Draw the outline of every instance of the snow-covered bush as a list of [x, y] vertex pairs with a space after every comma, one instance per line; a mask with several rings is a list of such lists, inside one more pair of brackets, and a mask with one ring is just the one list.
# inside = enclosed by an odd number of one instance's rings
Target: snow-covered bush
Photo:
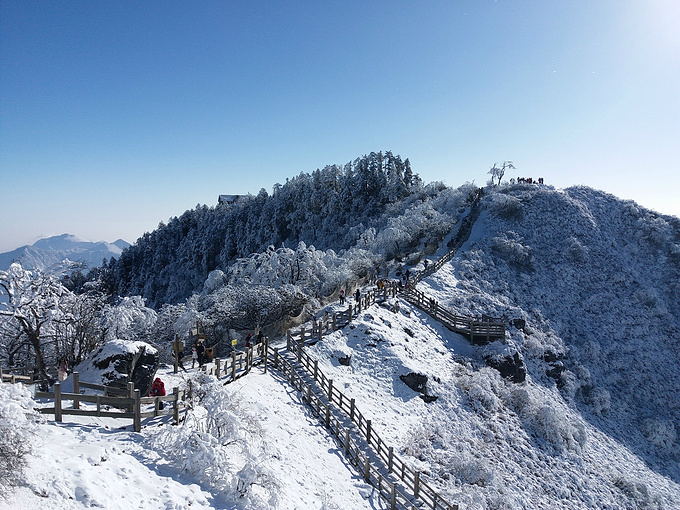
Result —
[[28, 390], [19, 384], [0, 383], [0, 495], [4, 496], [23, 479], [23, 472], [28, 456], [32, 451], [33, 437], [39, 416], [34, 410], [34, 403]]
[[271, 454], [262, 441], [263, 432], [258, 421], [247, 407], [217, 380], [203, 373], [189, 380], [190, 408], [187, 412], [185, 421], [178, 427], [162, 427], [148, 439], [148, 445], [166, 457], [181, 469], [224, 494], [225, 498], [238, 508], [261, 509], [276, 508], [279, 483], [274, 474], [263, 466], [262, 460]]
[[461, 388], [469, 398], [470, 404], [475, 411], [480, 412], [494, 412], [499, 410], [504, 405], [499, 396], [503, 382], [498, 371], [490, 368], [485, 368], [461, 378], [459, 382]]
[[609, 414], [611, 410], [611, 396], [609, 391], [599, 387], [595, 387], [590, 393], [588, 401], [592, 408], [595, 413], [600, 416]]
[[132, 340], [145, 340], [149, 334], [157, 319], [157, 315], [155, 311], [145, 306], [145, 299], [139, 296], [122, 297], [116, 306], [107, 305], [103, 311], [103, 321], [107, 340], [117, 339]]
[[523, 417], [531, 428], [540, 437], [546, 441], [548, 448], [553, 450], [557, 453], [561, 453], [568, 450], [572, 450], [580, 453], [586, 442], [586, 433], [585, 426], [579, 421], [569, 416], [565, 411], [554, 406], [549, 403], [545, 403], [526, 409]]
[[488, 207], [492, 213], [505, 220], [518, 220], [522, 218], [523, 212], [522, 202], [516, 197], [500, 193], [495, 193], [490, 196], [487, 201]]
[[589, 255], [588, 248], [581, 243], [577, 238], [571, 237], [567, 243], [567, 247], [564, 253], [565, 258], [570, 261], [577, 263], [587, 263], [589, 259]]
[[499, 237], [493, 237], [491, 247], [494, 254], [504, 260], [510, 265], [524, 269], [530, 269], [532, 265], [532, 258], [531, 247], [526, 245], [520, 240], [516, 239], [513, 232], [509, 232], [507, 236]]
[[660, 448], [667, 450], [669, 450], [677, 440], [677, 434], [673, 422], [669, 420], [657, 419], [650, 419], [643, 420], [641, 430], [645, 436], [651, 443]]

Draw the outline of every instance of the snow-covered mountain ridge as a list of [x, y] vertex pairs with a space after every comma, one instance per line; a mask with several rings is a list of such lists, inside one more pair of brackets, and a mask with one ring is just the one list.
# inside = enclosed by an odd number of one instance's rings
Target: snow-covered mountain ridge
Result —
[[85, 241], [72, 234], [64, 234], [38, 240], [34, 244], [21, 247], [6, 253], [0, 253], [0, 270], [6, 270], [12, 262], [20, 262], [25, 269], [34, 270], [44, 270], [58, 265], [67, 259], [72, 262], [82, 262], [89, 268], [100, 266], [104, 258], [109, 259], [113, 257], [119, 257], [124, 249], [131, 245], [125, 241], [120, 239], [112, 243], [101, 241], [97, 242]]
[[[417, 287], [460, 315], [504, 317], [508, 322], [506, 341], [476, 348], [423, 313], [402, 302], [399, 311], [377, 305], [365, 310], [355, 322], [307, 349], [327, 376], [356, 403], [383, 439], [461, 509], [518, 508], [680, 508], [678, 461], [678, 368], [680, 222], [588, 188], [557, 189], [518, 184], [487, 193], [468, 241], [442, 269], [422, 281]], [[273, 474], [269, 464], [282, 458], [266, 440], [247, 454], [246, 466], [224, 467], [227, 454], [218, 443], [229, 445], [227, 435], [217, 442], [200, 423], [194, 431], [171, 427], [159, 434], [153, 429], [142, 430], [146, 462], [153, 466], [154, 451], [166, 462], [215, 489], [215, 493], [232, 490], [242, 480], [263, 481], [280, 491], [275, 500], [271, 490], [256, 508], [302, 508], [295, 494], [296, 480], [286, 478], [286, 467]], [[271, 432], [283, 427], [268, 410], [283, 398], [254, 375], [242, 379], [241, 391], [252, 413], [247, 422], [225, 421], [224, 430], [255, 429], [252, 419]], [[518, 352], [527, 368], [527, 380], [519, 384], [503, 379], [497, 371], [484, 365], [489, 353]], [[306, 492], [305, 504], [310, 508], [365, 508], [354, 492], [322, 500]], [[398, 377], [412, 372], [427, 375], [427, 394], [438, 398], [427, 404]], [[321, 448], [304, 461], [326, 466], [323, 456], [339, 457], [341, 448]], [[197, 508], [242, 508], [230, 495], [218, 503], [207, 498]], [[216, 398], [205, 415], [227, 417]], [[220, 459], [218, 471], [201, 469], [207, 458]], [[295, 406], [304, 401], [279, 379]], [[183, 439], [201, 440], [201, 457]], [[309, 426], [315, 419], [306, 413], [299, 426]], [[319, 492], [309, 484], [296, 490]], [[410, 269], [416, 272], [424, 267], [421, 261]], [[338, 358], [352, 357], [347, 367]], [[357, 483], [359, 493], [371, 493]], [[288, 427], [285, 438], [296, 434]], [[382, 509], [379, 500], [369, 505]]]
[[[312, 348], [330, 375], [379, 416], [388, 415], [382, 422], [405, 453], [411, 452], [428, 474], [439, 479], [450, 500], [463, 502], [465, 508], [677, 508], [680, 503], [678, 488], [679, 365], [678, 352], [679, 330], [680, 223], [677, 218], [658, 215], [602, 192], [580, 187], [563, 190], [531, 186], [513, 186], [487, 196], [482, 203], [483, 210], [471, 236], [453, 260], [418, 286], [450, 309], [465, 316], [489, 315], [525, 321], [521, 330], [510, 326], [505, 344], [475, 349], [438, 325], [419, 339], [417, 325], [395, 327], [395, 318], [367, 311], [363, 319]], [[482, 367], [488, 351], [517, 350], [528, 367], [528, 381], [520, 386], [501, 379], [497, 371]], [[427, 375], [429, 392], [440, 399], [425, 406], [413, 391], [407, 407], [398, 377], [411, 370]], [[354, 395], [351, 388], [363, 378], [372, 379], [361, 384], [374, 390]], [[336, 360], [352, 356], [352, 369], [345, 368]], [[457, 363], [442, 369], [441, 358], [451, 356]], [[393, 420], [412, 427], [406, 433]]]

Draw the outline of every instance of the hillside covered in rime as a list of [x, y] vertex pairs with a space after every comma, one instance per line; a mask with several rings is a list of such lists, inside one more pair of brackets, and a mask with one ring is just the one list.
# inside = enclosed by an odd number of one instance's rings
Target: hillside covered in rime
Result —
[[266, 251], [269, 246], [294, 248], [301, 242], [323, 249], [342, 250], [355, 245], [366, 232], [384, 227], [388, 218], [402, 213], [412, 201], [412, 195], [422, 193], [424, 189], [418, 175], [413, 173], [409, 161], [389, 152], [364, 156], [344, 165], [331, 165], [310, 174], [301, 173], [282, 184], [275, 184], [270, 195], [263, 187], [256, 195], [245, 196], [232, 205], [199, 206], [158, 225], [158, 229], [143, 236], [117, 260], [111, 260], [104, 270], [104, 277], [111, 292], [123, 295], [141, 295], [154, 307], [183, 300], [200, 290], [209, 273], [216, 269], [225, 269], [239, 258]]
[[[485, 187], [469, 238], [443, 267], [418, 283], [417, 288], [456, 315], [503, 318], [507, 336], [487, 345], [475, 345], [403, 299], [367, 308], [353, 322], [305, 348], [326, 376], [371, 419], [375, 432], [447, 500], [464, 509], [680, 508], [680, 221], [590, 188], [511, 183]], [[260, 325], [276, 347], [285, 348], [284, 329], [345, 308], [336, 301], [338, 290], [368, 292], [375, 277], [399, 278], [407, 269], [414, 276], [445, 254], [470, 211], [478, 189], [469, 183], [455, 190], [439, 184], [423, 185], [414, 177], [391, 196], [384, 188], [342, 199], [345, 179], [392, 174], [385, 155], [364, 160], [383, 162], [372, 175], [361, 162], [344, 169], [333, 167], [294, 179], [269, 196], [264, 193], [230, 209], [196, 208], [141, 239], [97, 275], [101, 279], [123, 271], [107, 284], [132, 294], [115, 309], [106, 307], [118, 334], [152, 342], [167, 358], [174, 335], [184, 337], [197, 320], [218, 350]], [[92, 506], [123, 508], [117, 494], [133, 492], [147, 508], [308, 508], [337, 509], [390, 508], [343, 457], [342, 449], [298, 394], [274, 368], [265, 375], [260, 368], [229, 386], [195, 371], [174, 375], [168, 367], [159, 370], [167, 385], [195, 388], [193, 407], [180, 427], [146, 425], [139, 434], [111, 430], [118, 425], [102, 420], [58, 427], [59, 441], [46, 441], [31, 454], [24, 485], [15, 492], [16, 507], [73, 508]], [[13, 391], [6, 398], [23, 425], [20, 434], [54, 437], [54, 425], [32, 418], [27, 398]], [[527, 375], [517, 383], [492, 367], [511, 358]], [[425, 377], [424, 399], [402, 381], [410, 373]], [[145, 318], [133, 328], [114, 318], [142, 310]], [[63, 444], [83, 452], [65, 463]], [[271, 210], [285, 194], [290, 208], [277, 213]], [[309, 209], [313, 190], [318, 190], [320, 209]], [[401, 163], [400, 177], [392, 182], [405, 183], [406, 165]], [[145, 308], [140, 293], [159, 309]], [[211, 223], [220, 234], [203, 235]], [[143, 491], [130, 479], [145, 479]], [[334, 175], [335, 186], [319, 184]], [[182, 277], [175, 270], [184, 264], [188, 268]], [[308, 190], [294, 199], [293, 190]]]

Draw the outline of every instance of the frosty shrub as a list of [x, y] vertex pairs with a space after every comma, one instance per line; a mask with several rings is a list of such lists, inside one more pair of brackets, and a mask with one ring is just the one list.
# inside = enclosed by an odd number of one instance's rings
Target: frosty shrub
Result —
[[485, 459], [473, 457], [456, 456], [452, 459], [451, 466], [451, 472], [457, 480], [465, 484], [483, 486], [492, 486], [494, 483], [494, 468]]
[[664, 219], [651, 212], [646, 212], [642, 217], [638, 219], [637, 224], [636, 235], [640, 241], [648, 245], [654, 249], [661, 249], [673, 236], [673, 230], [670, 224]]
[[522, 203], [518, 198], [504, 194], [494, 194], [489, 197], [488, 202], [490, 211], [501, 219], [512, 220], [518, 220], [522, 218], [523, 214], [523, 208]]
[[522, 244], [520, 241], [505, 236], [503, 237], [496, 237], [491, 240], [491, 247], [494, 254], [507, 262], [511, 265], [523, 269], [530, 269], [532, 264], [531, 248]]
[[641, 430], [647, 439], [649, 441], [657, 447], [667, 450], [671, 448], [677, 439], [677, 434], [673, 422], [669, 420], [655, 419], [647, 419], [642, 422]]
[[499, 386], [503, 384], [497, 371], [493, 369], [485, 368], [473, 373], [468, 377], [461, 378], [459, 384], [468, 397], [472, 408], [478, 412], [494, 412], [500, 410], [503, 404], [498, 395], [501, 391]]
[[32, 451], [33, 436], [39, 415], [33, 410], [33, 401], [28, 391], [21, 385], [16, 385], [0, 383], [0, 495], [7, 496], [12, 487], [16, 486], [23, 478], [23, 472], [28, 456]]
[[547, 442], [547, 445], [557, 453], [561, 453], [568, 450], [580, 452], [586, 441], [586, 433], [584, 425], [569, 417], [565, 412], [554, 407], [548, 404], [545, 404], [533, 409], [528, 410], [527, 416], [529, 420], [531, 428], [543, 439]]
[[588, 262], [589, 258], [588, 248], [583, 245], [579, 240], [572, 236], [567, 243], [567, 247], [564, 254], [566, 259], [578, 263], [583, 263]]
[[595, 387], [590, 393], [588, 401], [596, 415], [604, 415], [608, 414], [611, 410], [611, 397], [610, 393], [606, 390], [599, 387]]
[[661, 508], [655, 503], [657, 503], [649, 492], [649, 490], [646, 484], [628, 479], [623, 477], [618, 477], [613, 480], [613, 485], [623, 492], [631, 501], [631, 505], [630, 508]]
[[165, 456], [182, 470], [221, 492], [239, 508], [265, 509], [277, 507], [277, 495], [279, 482], [262, 461], [271, 456], [264, 440], [264, 432], [257, 419], [246, 406], [218, 381], [209, 376], [202, 374], [190, 380], [190, 397], [191, 409], [187, 412], [185, 421], [178, 427], [164, 427], [149, 439], [149, 446]]

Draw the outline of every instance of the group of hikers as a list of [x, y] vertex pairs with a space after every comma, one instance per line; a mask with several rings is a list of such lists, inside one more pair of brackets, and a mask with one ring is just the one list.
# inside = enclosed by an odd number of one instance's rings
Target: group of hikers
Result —
[[517, 180], [518, 183], [535, 184], [544, 184], [544, 180], [542, 177], [537, 179], [535, 182], [533, 178], [530, 177], [528, 178], [521, 177], [518, 177]]

